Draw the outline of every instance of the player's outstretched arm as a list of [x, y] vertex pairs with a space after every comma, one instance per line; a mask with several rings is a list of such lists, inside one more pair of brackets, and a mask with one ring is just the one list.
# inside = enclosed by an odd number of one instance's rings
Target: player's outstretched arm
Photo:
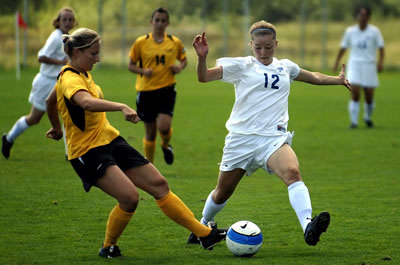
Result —
[[135, 110], [134, 110], [125, 104], [111, 101], [100, 99], [95, 98], [91, 96], [88, 92], [84, 90], [80, 90], [73, 95], [71, 99], [74, 103], [78, 105], [84, 109], [93, 112], [121, 111], [122, 112], [126, 120], [131, 122], [136, 123], [140, 121], [140, 119]]
[[208, 69], [207, 67], [207, 63], [206, 59], [208, 52], [209, 49], [206, 36], [204, 31], [201, 35], [197, 35], [194, 39], [193, 43], [192, 43], [198, 57], [197, 70], [198, 80], [201, 82], [207, 82], [221, 79], [223, 71], [221, 66]]
[[51, 139], [58, 140], [62, 138], [63, 134], [61, 127], [60, 121], [58, 116], [57, 103], [57, 98], [56, 89], [53, 89], [46, 100], [47, 114], [50, 122], [52, 126], [53, 127], [46, 132], [46, 137], [50, 138]]
[[311, 72], [307, 70], [301, 69], [299, 74], [295, 80], [304, 82], [316, 85], [342, 85], [346, 87], [351, 91], [351, 86], [345, 76], [345, 65], [343, 64], [340, 72], [338, 76], [331, 76], [327, 75], [317, 72]]

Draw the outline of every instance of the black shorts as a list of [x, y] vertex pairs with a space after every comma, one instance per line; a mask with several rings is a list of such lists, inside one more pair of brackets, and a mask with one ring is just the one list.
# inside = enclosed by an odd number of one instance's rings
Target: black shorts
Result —
[[85, 191], [88, 192], [92, 186], [96, 185], [96, 181], [104, 175], [107, 168], [112, 165], [118, 165], [121, 170], [125, 171], [131, 168], [147, 164], [150, 162], [146, 159], [137, 151], [126, 142], [124, 138], [123, 139], [120, 135], [109, 144], [97, 147], [91, 149], [81, 157], [70, 160], [72, 166], [81, 179], [82, 180]]
[[144, 91], [138, 92], [136, 101], [137, 107], [137, 112], [141, 120], [145, 122], [151, 122], [155, 121], [159, 113], [170, 115], [172, 118], [176, 99], [175, 83], [174, 85], [156, 90], [152, 91]]

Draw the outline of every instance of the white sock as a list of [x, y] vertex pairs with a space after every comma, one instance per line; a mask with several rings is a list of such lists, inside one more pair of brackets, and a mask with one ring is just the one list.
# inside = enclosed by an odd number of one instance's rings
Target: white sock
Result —
[[348, 107], [350, 118], [351, 123], [356, 125], [358, 124], [358, 120], [360, 104], [358, 101], [354, 101], [352, 99], [349, 103]]
[[310, 197], [308, 190], [303, 181], [297, 181], [288, 186], [289, 199], [292, 207], [296, 213], [302, 228], [304, 232], [307, 225], [311, 221], [312, 209]]
[[221, 204], [217, 204], [213, 201], [212, 196], [212, 195], [214, 191], [215, 190], [211, 191], [207, 199], [202, 212], [203, 216], [201, 220], [201, 223], [205, 225], [207, 225], [208, 222], [213, 220], [217, 213], [223, 209], [227, 202], [227, 201]]
[[18, 119], [12, 128], [7, 134], [7, 141], [12, 143], [16, 138], [26, 130], [29, 126], [26, 121], [25, 116], [24, 116], [19, 119]]
[[372, 116], [373, 111], [375, 107], [375, 104], [373, 103], [369, 104], [365, 103], [364, 106], [364, 118], [366, 121], [370, 121]]

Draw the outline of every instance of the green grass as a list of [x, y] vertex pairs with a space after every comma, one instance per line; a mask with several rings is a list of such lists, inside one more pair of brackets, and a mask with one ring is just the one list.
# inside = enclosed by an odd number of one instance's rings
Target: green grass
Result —
[[[110, 210], [117, 202], [97, 189], [85, 194], [79, 179], [69, 164], [65, 161], [63, 143], [45, 139], [44, 134], [50, 125], [46, 118], [38, 125], [28, 130], [16, 140], [9, 160], [0, 157], [0, 228], [0, 264], [207, 264], [400, 264], [398, 245], [400, 234], [399, 201], [400, 159], [399, 75], [394, 72], [381, 75], [381, 87], [377, 88], [375, 120], [376, 128], [367, 130], [362, 123], [358, 130], [348, 130], [347, 104], [349, 96], [344, 87], [316, 87], [296, 82], [292, 84], [290, 100], [290, 130], [296, 130], [293, 145], [299, 159], [303, 177], [310, 190], [314, 212], [329, 210], [332, 216], [331, 225], [316, 247], [309, 247], [304, 242], [302, 232], [288, 199], [286, 187], [279, 179], [260, 170], [250, 177], [245, 177], [226, 207], [216, 218], [220, 226], [226, 227], [238, 220], [248, 219], [259, 225], [264, 233], [264, 243], [258, 254], [249, 259], [243, 259], [232, 256], [224, 244], [219, 245], [211, 252], [185, 244], [189, 232], [165, 218], [150, 195], [141, 192], [141, 199], [136, 213], [119, 241], [124, 257], [116, 260], [104, 260], [96, 255], [103, 239], [106, 221]], [[230, 113], [234, 97], [233, 87], [221, 82], [199, 84], [190, 68], [178, 76], [178, 99], [175, 112], [173, 145], [177, 154], [174, 166], [168, 166], [163, 162], [161, 150], [157, 150], [155, 164], [168, 179], [171, 189], [180, 196], [200, 219], [205, 198], [215, 185], [226, 131], [224, 124]], [[20, 116], [29, 112], [30, 106], [27, 99], [36, 69], [25, 69], [19, 82], [15, 81], [15, 72], [0, 70], [1, 85], [0, 132], [6, 132]], [[103, 69], [93, 71], [94, 78], [103, 89], [107, 99], [125, 102], [135, 107], [134, 76], [124, 69]], [[141, 150], [141, 141], [144, 131], [142, 124], [135, 125], [125, 122], [120, 113], [108, 113], [111, 122], [131, 144]]]

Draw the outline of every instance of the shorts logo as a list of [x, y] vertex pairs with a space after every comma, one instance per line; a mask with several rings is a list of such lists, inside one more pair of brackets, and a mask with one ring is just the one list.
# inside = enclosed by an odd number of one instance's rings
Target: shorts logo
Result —
[[96, 170], [98, 171], [102, 166], [104, 164], [100, 163], [102, 164], [99, 164]]

